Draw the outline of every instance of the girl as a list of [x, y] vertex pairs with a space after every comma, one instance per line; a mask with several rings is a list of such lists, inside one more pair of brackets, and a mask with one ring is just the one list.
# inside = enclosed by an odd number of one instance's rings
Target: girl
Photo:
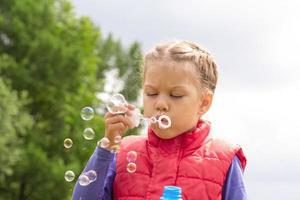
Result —
[[[186, 41], [176, 41], [158, 45], [145, 55], [142, 68], [144, 116], [149, 118], [154, 116], [157, 120], [162, 114], [168, 116], [171, 120], [171, 127], [163, 129], [156, 124], [150, 124], [147, 137], [141, 136], [132, 136], [124, 137], [119, 145], [114, 140], [116, 134], [123, 135], [127, 129], [133, 127], [133, 123], [130, 119], [134, 106], [128, 104], [126, 115], [116, 115], [108, 112], [105, 116], [105, 137], [111, 142], [104, 148], [100, 141], [84, 171], [95, 170], [98, 177], [96, 181], [87, 186], [82, 186], [77, 183], [73, 193], [73, 199], [83, 199], [96, 200], [105, 199], [140, 200], [144, 199], [155, 200], [159, 199], [162, 194], [164, 186], [169, 185], [182, 187], [182, 199], [187, 200], [194, 200], [198, 199], [205, 200], [240, 200], [247, 199], [243, 179], [243, 173], [246, 163], [246, 159], [240, 147], [219, 139], [211, 138], [210, 133], [210, 124], [200, 118], [208, 111], [211, 105], [218, 77], [215, 61], [210, 54], [195, 43]], [[127, 172], [128, 163], [126, 154], [131, 151], [137, 152], [136, 171], [132, 173]], [[116, 148], [118, 146], [118, 153], [112, 153]]]

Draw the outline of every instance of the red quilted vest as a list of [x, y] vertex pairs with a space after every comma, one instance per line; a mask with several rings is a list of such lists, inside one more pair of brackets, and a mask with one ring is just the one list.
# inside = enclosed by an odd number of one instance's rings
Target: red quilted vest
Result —
[[[182, 188], [182, 196], [184, 200], [222, 200], [222, 187], [232, 160], [236, 154], [240, 160], [243, 170], [246, 164], [246, 160], [240, 147], [229, 143], [223, 140], [215, 139], [209, 136], [210, 125], [206, 122], [200, 120], [194, 130], [180, 135], [173, 139], [165, 140], [158, 138], [150, 128], [148, 131], [148, 137], [136, 136], [130, 136], [126, 137], [122, 140], [120, 152], [118, 153], [116, 163], [116, 175], [113, 187], [114, 195], [114, 199], [121, 200], [140, 200], [144, 199], [153, 200], [158, 200], [162, 194], [164, 185], [174, 185]], [[138, 156], [136, 162], [137, 168], [135, 173], [130, 173], [126, 170], [128, 162], [125, 155], [132, 150], [137, 152]]]

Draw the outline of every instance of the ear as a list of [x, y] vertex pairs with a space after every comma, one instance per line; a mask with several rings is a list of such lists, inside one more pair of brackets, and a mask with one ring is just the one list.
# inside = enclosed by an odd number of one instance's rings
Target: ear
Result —
[[198, 110], [198, 114], [201, 116], [205, 114], [209, 109], [212, 103], [213, 95], [211, 92], [206, 92], [202, 97], [200, 105]]

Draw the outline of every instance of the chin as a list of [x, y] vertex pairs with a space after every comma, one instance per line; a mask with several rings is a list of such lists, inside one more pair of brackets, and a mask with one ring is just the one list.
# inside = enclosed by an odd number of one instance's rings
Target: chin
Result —
[[168, 136], [164, 135], [156, 134], [160, 139], [171, 139], [175, 137], [173, 136]]
[[166, 130], [158, 129], [160, 130], [154, 129], [153, 130], [156, 136], [162, 139], [171, 139], [176, 137], [177, 136], [179, 135], [169, 134], [171, 133], [167, 130]]

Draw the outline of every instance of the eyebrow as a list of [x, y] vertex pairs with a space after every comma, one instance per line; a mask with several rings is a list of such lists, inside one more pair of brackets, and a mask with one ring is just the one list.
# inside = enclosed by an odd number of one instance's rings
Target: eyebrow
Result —
[[[171, 88], [172, 89], [186, 89], [186, 86], [180, 85], [178, 85]], [[147, 84], [143, 87], [147, 87], [155, 89], [154, 88], [156, 87], [150, 84]]]

